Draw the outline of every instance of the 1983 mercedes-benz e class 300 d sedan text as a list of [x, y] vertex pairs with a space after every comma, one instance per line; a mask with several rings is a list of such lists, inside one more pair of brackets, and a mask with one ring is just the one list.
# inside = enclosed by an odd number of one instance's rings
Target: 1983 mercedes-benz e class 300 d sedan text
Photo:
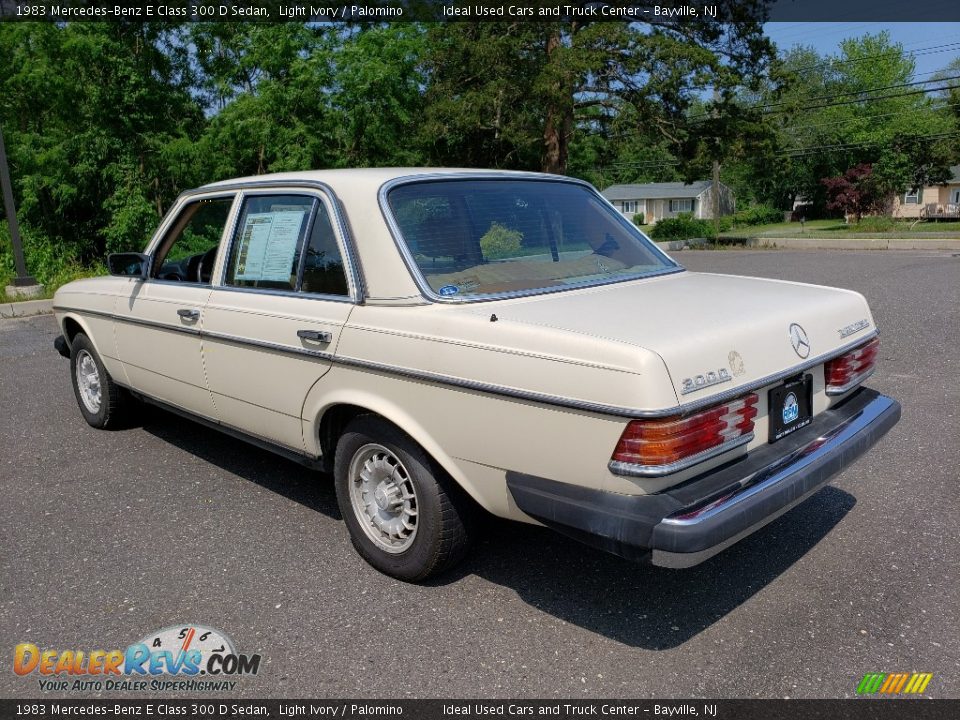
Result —
[[356, 550], [377, 569], [404, 580], [421, 580], [458, 562], [467, 546], [479, 507], [501, 517], [540, 523], [625, 557], [650, 557], [658, 566], [685, 567], [699, 563], [769, 522], [809, 496], [878, 440], [900, 417], [899, 403], [860, 385], [873, 371], [878, 349], [877, 329], [864, 298], [855, 292], [802, 284], [686, 271], [652, 243], [586, 183], [550, 175], [462, 170], [371, 169], [280, 174], [215, 183], [181, 195], [144, 252], [111, 255], [109, 277], [74, 281], [56, 292], [55, 311], [81, 414], [94, 427], [114, 427], [144, 399], [333, 473], [339, 505]]

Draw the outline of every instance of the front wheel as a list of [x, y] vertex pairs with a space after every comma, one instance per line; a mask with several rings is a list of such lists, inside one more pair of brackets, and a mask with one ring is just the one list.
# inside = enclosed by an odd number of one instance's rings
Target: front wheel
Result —
[[381, 572], [404, 581], [417, 582], [446, 570], [461, 560], [469, 546], [473, 510], [470, 499], [416, 443], [396, 427], [376, 416], [361, 416], [349, 424], [337, 445], [334, 472], [338, 504], [355, 547], [364, 559]]
[[75, 335], [71, 343], [71, 372], [73, 388], [81, 413], [88, 424], [99, 429], [113, 429], [121, 426], [128, 421], [132, 399], [127, 391], [113, 382], [89, 338], [82, 332]]

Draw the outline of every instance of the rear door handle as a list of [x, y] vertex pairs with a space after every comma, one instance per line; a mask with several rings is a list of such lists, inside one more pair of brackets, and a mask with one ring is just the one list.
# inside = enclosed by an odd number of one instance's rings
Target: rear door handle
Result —
[[196, 309], [178, 309], [177, 313], [181, 319], [193, 321], [199, 319], [200, 311]]
[[300, 339], [316, 341], [323, 343], [330, 343], [332, 340], [332, 333], [327, 331], [305, 330], [298, 330], [297, 335]]

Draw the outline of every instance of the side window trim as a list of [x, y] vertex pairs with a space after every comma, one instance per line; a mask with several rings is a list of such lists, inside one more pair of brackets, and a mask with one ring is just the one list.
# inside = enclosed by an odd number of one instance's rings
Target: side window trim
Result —
[[[346, 230], [339, 208], [325, 189], [318, 187], [289, 186], [284, 184], [254, 189], [242, 188], [236, 194], [229, 223], [230, 231], [221, 244], [218, 260], [219, 269], [215, 268], [211, 284], [214, 289], [233, 292], [256, 293], [325, 301], [347, 302], [353, 304], [360, 304], [354, 264], [354, 255], [348, 248], [344, 234]], [[228, 285], [226, 280], [230, 255], [237, 240], [237, 227], [245, 200], [252, 196], [281, 195], [301, 195], [315, 200], [308, 223], [306, 237], [302, 247], [296, 289], [285, 290], [281, 289], [239, 287]], [[335, 240], [342, 259], [348, 290], [348, 295], [335, 295], [300, 291], [305, 265], [304, 261], [310, 236], [319, 213], [319, 203], [323, 204], [328, 213]]]

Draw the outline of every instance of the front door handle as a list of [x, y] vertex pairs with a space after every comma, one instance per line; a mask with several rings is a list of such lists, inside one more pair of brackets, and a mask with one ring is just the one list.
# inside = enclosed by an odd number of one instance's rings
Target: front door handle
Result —
[[300, 339], [316, 341], [322, 343], [330, 343], [332, 340], [332, 333], [327, 331], [305, 330], [298, 330], [297, 335]]
[[200, 311], [196, 309], [178, 309], [177, 313], [181, 319], [185, 320], [194, 321], [200, 318]]

